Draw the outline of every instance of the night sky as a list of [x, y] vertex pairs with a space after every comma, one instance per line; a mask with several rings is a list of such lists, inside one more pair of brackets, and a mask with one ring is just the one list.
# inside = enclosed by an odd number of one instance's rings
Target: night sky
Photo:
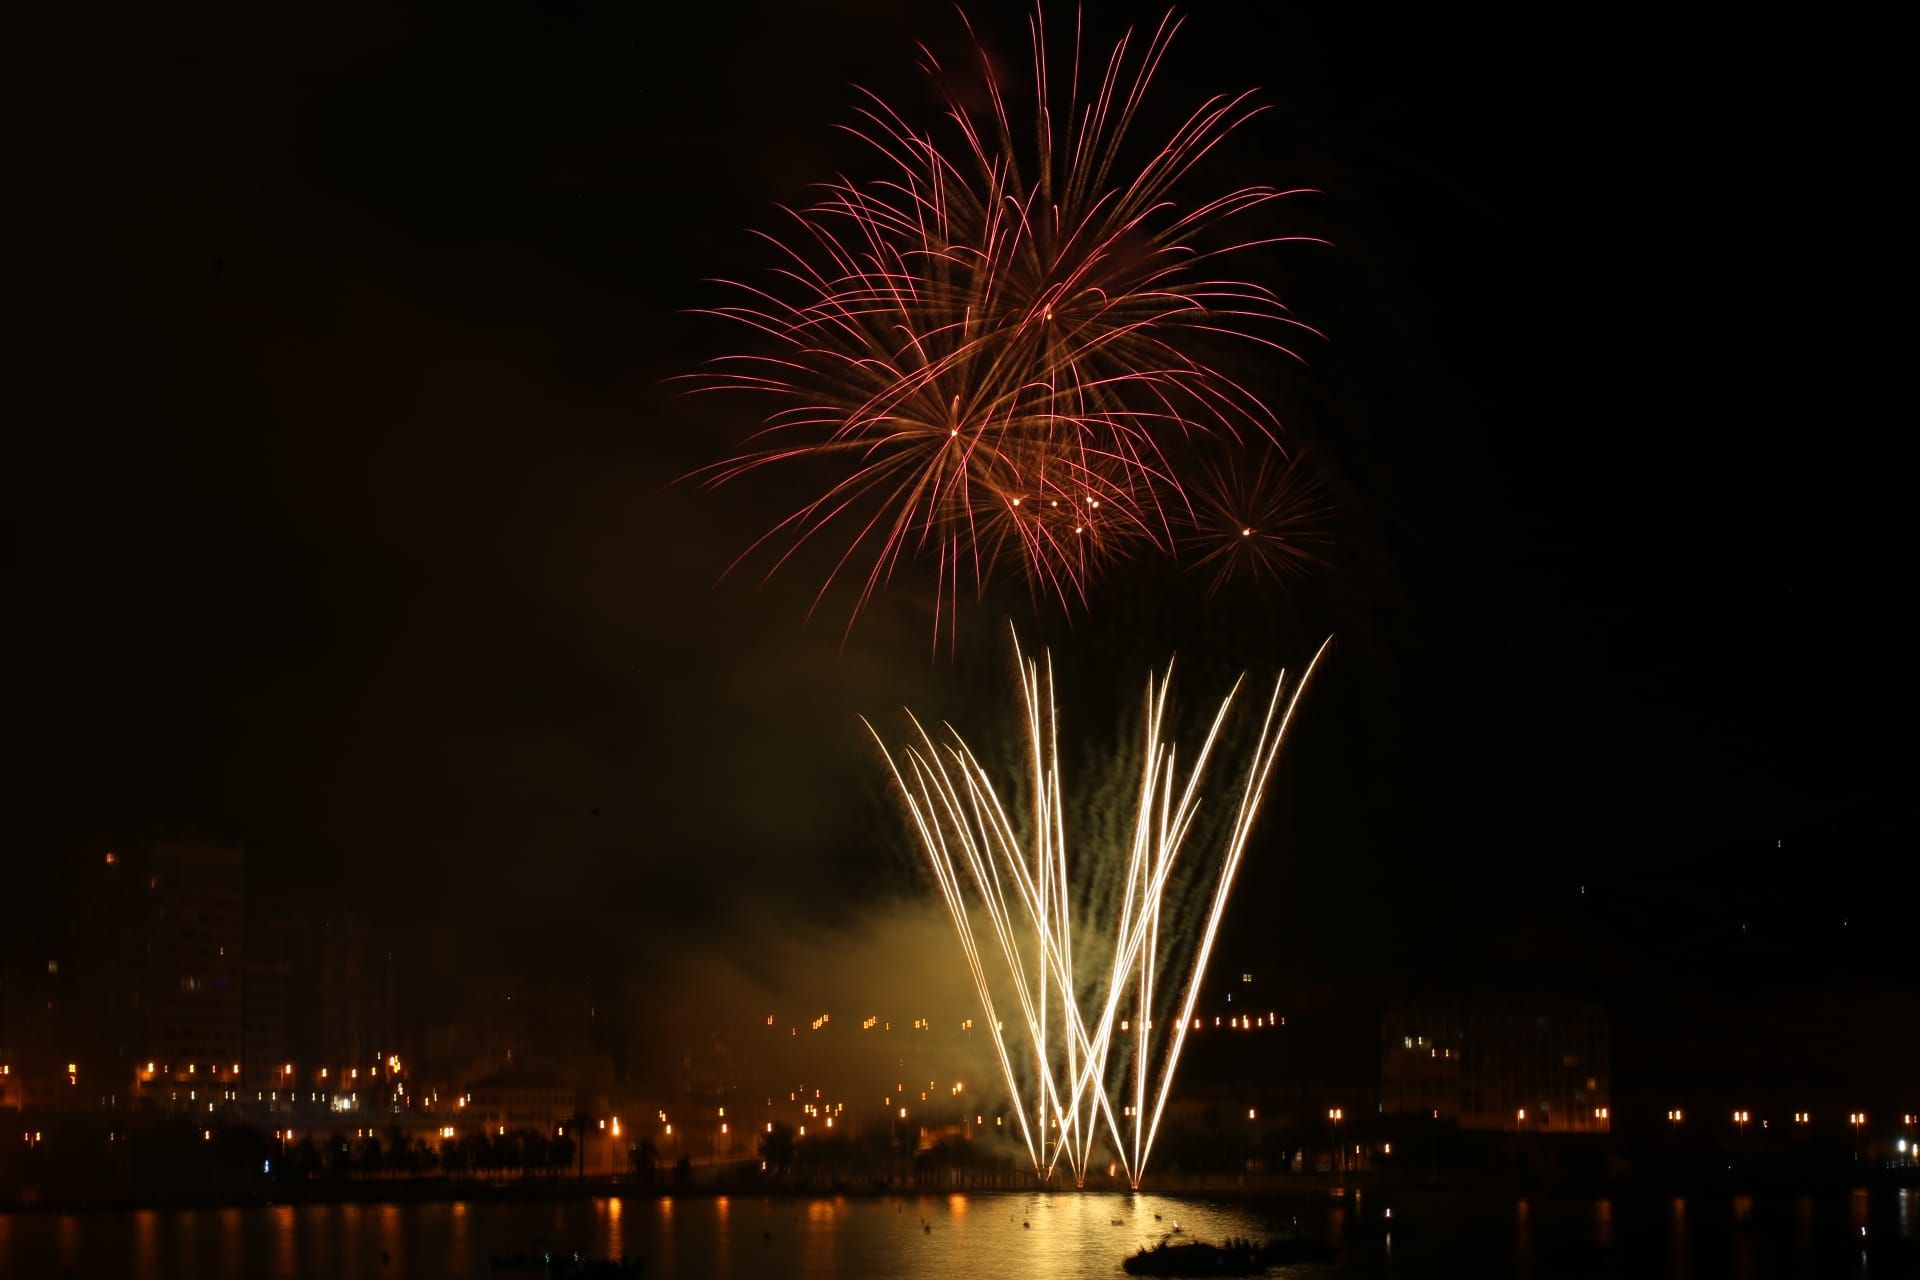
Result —
[[[772, 965], [774, 930], [849, 939], [900, 898], [924, 893], [856, 714], [953, 713], [973, 738], [1013, 723], [1004, 622], [1053, 645], [1076, 731], [1110, 733], [1148, 665], [1179, 649], [1196, 701], [1233, 670], [1296, 665], [1334, 633], [1240, 894], [1231, 957], [1329, 987], [1365, 1031], [1382, 1001], [1539, 986], [1605, 999], [1617, 1022], [1616, 1072], [1792, 1071], [1831, 1081], [1891, 1072], [1894, 1046], [1915, 1047], [1914, 874], [1892, 820], [1909, 678], [1892, 675], [1899, 578], [1867, 571], [1881, 466], [1858, 432], [1899, 419], [1874, 393], [1893, 345], [1825, 291], [1856, 276], [1883, 210], [1850, 160], [1874, 78], [1815, 89], [1840, 58], [1837, 33], [1596, 19], [1559, 28], [1280, 5], [1255, 29], [1242, 5], [1194, 5], [1156, 92], [1171, 107], [1253, 85], [1272, 106], [1235, 148], [1233, 176], [1322, 189], [1283, 216], [1336, 244], [1277, 261], [1280, 292], [1327, 335], [1275, 398], [1338, 470], [1344, 534], [1337, 565], [1289, 597], [1205, 594], [1163, 568], [1117, 574], [1074, 616], [1005, 589], [970, 607], [955, 649], [933, 646], [927, 575], [906, 575], [843, 641], [844, 599], [805, 621], [814, 579], [720, 572], [807, 484], [780, 474], [714, 496], [672, 481], [738, 443], [752, 405], [685, 395], [669, 382], [740, 339], [690, 311], [766, 261], [747, 234], [816, 179], [871, 163], [842, 133], [857, 82], [925, 113], [913, 41], [958, 54], [965, 32], [944, 4], [701, 5], [670, 21], [639, 5], [513, 11], [342, 4], [153, 13], [113, 32], [43, 28], [16, 43], [4, 88], [14, 368], [6, 394], [5, 926], [25, 930], [65, 851], [92, 842], [204, 836], [247, 848], [251, 894], [295, 910], [365, 912], [413, 947], [504, 972], [636, 977], [691, 957]], [[971, 7], [986, 40], [1019, 53], [1022, 7]], [[1133, 7], [1097, 6], [1089, 24], [1110, 36]]]

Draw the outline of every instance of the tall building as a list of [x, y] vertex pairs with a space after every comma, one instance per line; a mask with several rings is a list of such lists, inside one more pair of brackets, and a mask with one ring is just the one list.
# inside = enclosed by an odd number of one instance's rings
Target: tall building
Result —
[[365, 916], [346, 915], [325, 922], [320, 933], [318, 951], [321, 976], [319, 1008], [323, 1053], [329, 1060], [345, 1064], [371, 1061], [398, 1048], [395, 1033], [395, 976], [392, 952], [377, 941]]
[[1382, 1022], [1381, 1108], [1387, 1113], [1424, 1114], [1456, 1121], [1462, 1128], [1512, 1131], [1605, 1132], [1610, 1129], [1610, 1044], [1606, 1018], [1597, 1006], [1581, 1005], [1528, 1011], [1389, 1009]]
[[136, 1060], [146, 1055], [144, 980], [147, 959], [150, 865], [142, 849], [90, 847], [77, 853], [65, 970], [69, 973], [68, 1012], [60, 1031], [59, 1057], [79, 1068], [71, 1092], [73, 1101], [114, 1105], [125, 1100]]
[[282, 918], [263, 922], [257, 931], [252, 957], [262, 968], [261, 977], [270, 987], [258, 1002], [250, 999], [260, 1034], [267, 1034], [274, 1002], [279, 1004], [284, 1049], [276, 1052], [304, 1077], [320, 1067], [337, 1070], [371, 1066], [375, 1059], [405, 1049], [396, 1034], [394, 961], [391, 952], [378, 944], [365, 917], [345, 915], [330, 917]]
[[247, 958], [243, 968], [242, 1083], [257, 1089], [279, 1089], [294, 1084], [289, 1050], [288, 1017], [289, 966], [282, 960]]
[[245, 1054], [245, 1014], [243, 992], [244, 902], [244, 856], [238, 849], [196, 844], [164, 844], [154, 847], [149, 861], [145, 990], [145, 1058], [158, 1064], [158, 1074], [176, 1077], [216, 1069], [224, 1078]]

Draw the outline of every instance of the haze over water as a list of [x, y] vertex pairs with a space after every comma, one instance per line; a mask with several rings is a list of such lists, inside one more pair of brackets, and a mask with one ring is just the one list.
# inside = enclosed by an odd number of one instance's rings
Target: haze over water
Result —
[[1473, 1192], [1373, 1193], [1354, 1198], [1236, 1204], [1196, 1197], [1003, 1193], [865, 1197], [620, 1197], [556, 1203], [342, 1204], [245, 1208], [0, 1214], [0, 1276], [209, 1280], [491, 1276], [491, 1257], [541, 1247], [642, 1259], [646, 1275], [700, 1280], [777, 1275], [807, 1277], [1113, 1277], [1125, 1255], [1179, 1225], [1181, 1238], [1267, 1237], [1294, 1225], [1346, 1246], [1337, 1264], [1275, 1269], [1276, 1276], [1763, 1277], [1920, 1274], [1920, 1191], [1794, 1195], [1517, 1195]]

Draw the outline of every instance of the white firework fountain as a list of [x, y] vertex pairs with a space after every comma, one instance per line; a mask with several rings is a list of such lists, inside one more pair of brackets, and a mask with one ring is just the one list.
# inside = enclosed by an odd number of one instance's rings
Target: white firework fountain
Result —
[[[908, 712], [915, 738], [895, 753], [868, 724], [888, 762], [955, 927], [1008, 1090], [1016, 1125], [1038, 1177], [1050, 1181], [1062, 1164], [1081, 1187], [1101, 1135], [1136, 1190], [1150, 1159], [1209, 961], [1245, 847], [1298, 701], [1327, 647], [1324, 643], [1291, 686], [1284, 671], [1276, 678], [1238, 786], [1237, 809], [1209, 840], [1194, 837], [1203, 783], [1246, 676], [1224, 698], [1184, 775], [1169, 737], [1167, 708], [1172, 669], [1147, 681], [1142, 762], [1127, 848], [1070, 860], [1051, 665], [1022, 655], [1014, 641], [1026, 727], [1031, 812], [1016, 823], [987, 769], [951, 725], [937, 738]], [[1182, 886], [1201, 885], [1199, 924], [1168, 902], [1178, 866]], [[1115, 900], [1110, 923], [1086, 920], [1089, 902]], [[1093, 892], [1086, 869], [1110, 872], [1118, 864], [1118, 879]]]

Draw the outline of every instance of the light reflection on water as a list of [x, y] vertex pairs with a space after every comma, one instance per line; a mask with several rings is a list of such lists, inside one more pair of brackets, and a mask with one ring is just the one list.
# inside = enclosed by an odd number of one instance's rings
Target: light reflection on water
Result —
[[[547, 1248], [644, 1259], [647, 1275], [702, 1280], [769, 1275], [887, 1277], [1117, 1277], [1123, 1256], [1179, 1227], [1178, 1238], [1266, 1237], [1293, 1224], [1346, 1248], [1337, 1266], [1281, 1268], [1288, 1277], [1450, 1276], [1731, 1277], [1920, 1274], [1915, 1192], [1661, 1196], [1617, 1190], [1605, 1195], [1377, 1190], [1364, 1195], [1259, 1204], [1147, 1195], [933, 1194], [884, 1197], [602, 1197], [574, 1202], [327, 1205], [0, 1215], [0, 1276], [38, 1276], [308, 1280], [489, 1276], [492, 1255]], [[1858, 1232], [1863, 1225], [1895, 1253], [1869, 1258]]]

